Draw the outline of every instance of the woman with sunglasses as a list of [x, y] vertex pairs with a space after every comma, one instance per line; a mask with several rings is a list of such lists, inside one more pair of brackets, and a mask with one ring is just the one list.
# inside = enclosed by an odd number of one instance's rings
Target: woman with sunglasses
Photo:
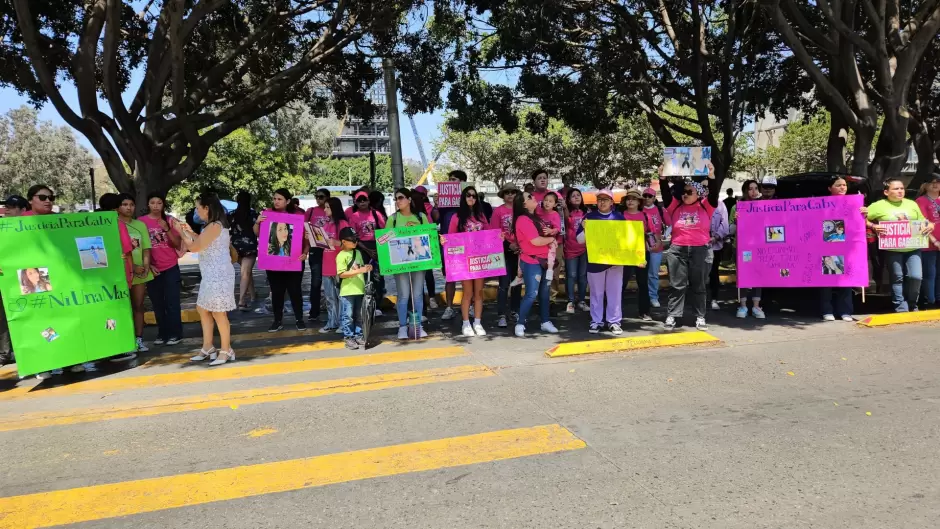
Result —
[[[434, 207], [429, 198], [427, 188], [423, 186], [419, 185], [412, 190], [412, 200], [416, 211], [424, 211], [428, 219], [435, 224], [439, 224], [439, 213], [436, 207]], [[439, 306], [436, 300], [436, 290], [434, 270], [427, 270], [425, 276], [425, 292], [428, 301], [426, 307], [430, 310], [437, 310]]]
[[512, 182], [503, 185], [497, 195], [503, 200], [503, 204], [495, 208], [491, 217], [489, 229], [498, 230], [502, 233], [503, 239], [504, 256], [506, 265], [506, 274], [499, 278], [497, 305], [498, 317], [498, 327], [503, 328], [508, 326], [508, 317], [509, 312], [517, 313], [521, 302], [521, 286], [511, 286], [512, 280], [517, 276], [519, 268], [519, 246], [512, 236], [513, 216], [513, 204], [520, 190]]
[[[672, 228], [672, 240], [670, 248], [664, 252], [670, 279], [670, 294], [668, 304], [668, 314], [664, 324], [666, 331], [675, 329], [677, 320], [683, 316], [687, 291], [691, 289], [693, 309], [696, 315], [696, 329], [707, 330], [707, 324], [705, 319], [706, 307], [706, 279], [708, 272], [707, 260], [711, 235], [711, 219], [717, 206], [718, 193], [709, 193], [701, 183], [688, 181], [683, 186], [682, 198], [671, 203], [666, 211], [667, 221]], [[707, 182], [711, 186], [715, 177], [714, 167], [709, 160], [708, 165], [709, 172]], [[663, 166], [659, 171], [661, 184], [665, 188], [664, 196], [669, 190], [669, 183], [663, 176]]]
[[[762, 289], [758, 287], [747, 289], [739, 289], [739, 306], [736, 313], [737, 318], [746, 318], [748, 313], [747, 302], [749, 298], [752, 300], [752, 315], [757, 319], [764, 319], [766, 316], [760, 305], [762, 293]], [[761, 188], [756, 180], [746, 180], [742, 186], [742, 196], [740, 201], [747, 201], [762, 200], [762, 195]], [[729, 214], [730, 234], [735, 235], [737, 231], [737, 202]]]
[[[463, 295], [461, 301], [461, 312], [463, 320], [462, 333], [466, 337], [485, 336], [486, 332], [481, 323], [483, 308], [483, 292], [484, 279], [462, 280]], [[481, 231], [487, 228], [488, 222], [483, 212], [478, 196], [477, 190], [471, 185], [463, 189], [457, 214], [451, 217], [447, 233], [460, 233]], [[473, 301], [475, 319], [472, 325], [469, 320], [470, 302]]]
[[[396, 284], [397, 299], [396, 304], [399, 322], [398, 339], [403, 340], [410, 338], [426, 338], [427, 334], [421, 324], [421, 315], [423, 311], [423, 294], [426, 271], [416, 271], [391, 275]], [[388, 227], [406, 227], [415, 226], [431, 223], [423, 209], [423, 205], [415, 204], [413, 200], [414, 196], [411, 191], [405, 188], [400, 188], [394, 194], [397, 211], [388, 218]], [[413, 323], [414, 335], [410, 337], [408, 329], [409, 312], [416, 315], [417, 321]]]
[[549, 246], [555, 242], [555, 237], [546, 235], [536, 212], [540, 205], [531, 192], [517, 194], [514, 204], [512, 236], [520, 247], [520, 265], [522, 269], [525, 286], [525, 294], [520, 306], [519, 317], [514, 328], [516, 337], [524, 337], [526, 320], [537, 296], [538, 297], [541, 328], [544, 332], [557, 333], [557, 329], [550, 320], [549, 303], [551, 280], [547, 278], [547, 261]]
[[[303, 312], [302, 280], [309, 249], [309, 243], [306, 237], [302, 237], [301, 267], [301, 271], [266, 271], [272, 299], [272, 307], [274, 314], [274, 320], [267, 331], [271, 333], [277, 332], [283, 329], [282, 319], [286, 293], [290, 298], [295, 318], [296, 329], [302, 331], [307, 329]], [[286, 189], [282, 188], [274, 191], [272, 198], [272, 212], [304, 215], [303, 211], [295, 207], [292, 201], [293, 195]], [[264, 211], [258, 218], [253, 229], [256, 236], [260, 235], [260, 226], [267, 218]]]

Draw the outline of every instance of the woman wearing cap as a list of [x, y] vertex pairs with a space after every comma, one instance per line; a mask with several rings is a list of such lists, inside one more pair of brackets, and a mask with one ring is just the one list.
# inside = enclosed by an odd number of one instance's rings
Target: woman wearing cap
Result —
[[[297, 330], [306, 330], [307, 326], [304, 321], [302, 287], [303, 274], [309, 250], [309, 242], [306, 237], [302, 237], [301, 267], [301, 271], [266, 271], [272, 298], [272, 307], [274, 314], [274, 320], [267, 331], [273, 333], [283, 329], [282, 319], [286, 293], [290, 298], [295, 318], [295, 323]], [[273, 212], [300, 215], [304, 215], [303, 211], [293, 205], [292, 201], [293, 195], [286, 189], [281, 188], [275, 191], [272, 196]], [[261, 214], [254, 226], [253, 230], [256, 236], [260, 234], [260, 226], [266, 219], [267, 210]]]
[[656, 202], [656, 192], [653, 188], [649, 187], [643, 190], [643, 210], [650, 224], [650, 236], [648, 236], [647, 245], [649, 249], [649, 254], [647, 262], [648, 286], [651, 307], [658, 309], [661, 305], [659, 299], [660, 273], [664, 249], [663, 238], [665, 227], [665, 215], [664, 208]]
[[925, 219], [935, 225], [928, 248], [922, 250], [923, 278], [921, 289], [921, 302], [932, 307], [940, 300], [940, 283], [938, 283], [938, 266], [940, 259], [940, 225], [940, 174], [933, 174], [930, 179], [922, 188], [916, 201]]
[[[746, 289], [739, 289], [739, 306], [736, 313], [737, 318], [746, 318], [748, 313], [747, 302], [749, 298], [752, 300], [752, 307], [751, 311], [754, 317], [758, 319], [765, 319], [765, 314], [760, 305], [762, 292], [761, 287]], [[742, 196], [739, 202], [744, 201], [762, 200], [761, 186], [754, 180], [746, 180], [742, 186]], [[729, 216], [730, 231], [732, 235], [736, 234], [737, 228], [737, 216], [736, 209], [737, 205], [736, 203]]]
[[[606, 322], [610, 331], [614, 334], [621, 334], [622, 308], [621, 304], [623, 279], [623, 266], [591, 263], [590, 254], [586, 252], [588, 282], [590, 286], [590, 310], [591, 316], [590, 333], [598, 333], [603, 329], [605, 322], [605, 313], [604, 308], [606, 295]], [[584, 226], [587, 222], [604, 221], [620, 221], [624, 220], [623, 214], [614, 209], [613, 193], [608, 189], [602, 189], [596, 193], [597, 201], [597, 210], [589, 212], [584, 218], [577, 235], [578, 242], [586, 245], [586, 235]]]
[[499, 277], [499, 286], [497, 302], [498, 320], [498, 327], [503, 328], [508, 327], [508, 312], [518, 312], [521, 301], [521, 286], [513, 287], [509, 285], [517, 275], [519, 268], [519, 246], [512, 236], [513, 216], [513, 204], [519, 192], [518, 188], [511, 182], [503, 185], [497, 195], [503, 200], [503, 204], [494, 209], [490, 222], [489, 229], [500, 230], [503, 235], [503, 244], [506, 267], [506, 275]]
[[[347, 219], [350, 225], [356, 232], [359, 239], [359, 247], [364, 253], [367, 260], [377, 261], [377, 249], [375, 237], [375, 231], [386, 227], [386, 220], [384, 215], [372, 207], [369, 194], [365, 191], [359, 191], [354, 196], [355, 204], [351, 211], [347, 213]], [[379, 286], [378, 301], [384, 296], [384, 289], [382, 289], [381, 272], [377, 267], [378, 273], [371, 279]], [[375, 317], [380, 317], [384, 314], [377, 308], [375, 312]]]
[[[668, 315], [664, 323], [666, 330], [674, 330], [678, 319], [683, 316], [687, 292], [691, 288], [692, 305], [696, 316], [696, 327], [701, 330], [708, 329], [705, 319], [706, 307], [706, 278], [708, 271], [706, 262], [709, 249], [711, 219], [718, 201], [718, 193], [709, 194], [701, 183], [694, 182], [686, 182], [683, 187], [682, 199], [671, 202], [666, 212], [667, 221], [672, 228], [672, 241], [669, 249], [664, 252], [670, 279], [670, 294], [668, 304]], [[708, 165], [709, 172], [707, 182], [711, 185], [715, 177], [714, 167], [709, 160]], [[668, 182], [662, 178], [663, 167], [660, 166], [660, 181], [669, 187]]]
[[[461, 314], [463, 319], [462, 334], [469, 337], [476, 336], [485, 336], [486, 332], [482, 325], [483, 303], [483, 291], [484, 279], [462, 280]], [[457, 214], [451, 217], [447, 233], [460, 233], [482, 231], [487, 227], [488, 221], [483, 213], [476, 189], [472, 186], [468, 186], [463, 189]], [[469, 314], [471, 301], [473, 302], [475, 319], [472, 325], [469, 319]]]
[[557, 329], [550, 320], [549, 308], [550, 282], [546, 273], [548, 247], [555, 241], [555, 237], [546, 235], [536, 212], [539, 205], [531, 192], [517, 194], [514, 205], [512, 236], [520, 248], [520, 265], [522, 269], [525, 286], [525, 295], [520, 304], [519, 316], [514, 329], [516, 337], [524, 337], [527, 317], [537, 297], [539, 301], [539, 312], [542, 330], [551, 333], [558, 333]]
[[[589, 211], [584, 202], [582, 192], [575, 188], [571, 188], [567, 191], [566, 200], [565, 217], [564, 221], [566, 226], [564, 242], [564, 253], [566, 277], [566, 287], [568, 300], [567, 313], [574, 314], [576, 307], [583, 312], [587, 312], [591, 309], [585, 301], [587, 288], [587, 260], [586, 245], [578, 240], [577, 235], [581, 228], [582, 223]], [[577, 285], [577, 296], [575, 289]]]
[[[396, 284], [397, 299], [396, 304], [399, 322], [398, 339], [404, 340], [409, 338], [408, 326], [409, 312], [416, 315], [417, 321], [413, 326], [415, 334], [414, 338], [426, 338], [427, 334], [421, 324], [421, 315], [423, 311], [423, 292], [426, 272], [422, 271], [407, 272], [391, 275]], [[406, 188], [400, 188], [394, 194], [397, 211], [388, 218], [388, 226], [393, 228], [415, 226], [431, 223], [423, 210], [422, 206], [414, 204], [412, 192]]]

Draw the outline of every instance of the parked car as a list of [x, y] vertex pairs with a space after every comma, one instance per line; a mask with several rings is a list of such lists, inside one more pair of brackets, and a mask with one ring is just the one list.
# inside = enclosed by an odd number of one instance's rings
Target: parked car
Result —
[[834, 176], [842, 176], [848, 184], [848, 194], [854, 194], [860, 192], [866, 195], [869, 191], [867, 177], [828, 172], [809, 172], [783, 176], [777, 178], [777, 189], [775, 197], [780, 199], [805, 198], [819, 196], [828, 196], [830, 193], [828, 189], [829, 184]]

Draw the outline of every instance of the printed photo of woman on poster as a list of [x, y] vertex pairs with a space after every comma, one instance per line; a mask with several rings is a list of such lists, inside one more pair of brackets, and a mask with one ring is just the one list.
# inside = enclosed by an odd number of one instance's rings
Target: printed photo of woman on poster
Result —
[[270, 229], [268, 256], [290, 257], [293, 232], [293, 225], [286, 223], [272, 222]]

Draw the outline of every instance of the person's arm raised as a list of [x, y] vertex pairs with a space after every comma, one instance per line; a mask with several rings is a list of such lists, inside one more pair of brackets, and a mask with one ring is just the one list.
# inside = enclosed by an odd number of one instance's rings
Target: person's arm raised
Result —
[[[192, 252], [197, 253], [205, 249], [216, 239], [221, 235], [222, 227], [218, 222], [207, 225], [195, 239], [187, 245], [189, 250]], [[184, 242], [186, 239], [184, 236]]]

